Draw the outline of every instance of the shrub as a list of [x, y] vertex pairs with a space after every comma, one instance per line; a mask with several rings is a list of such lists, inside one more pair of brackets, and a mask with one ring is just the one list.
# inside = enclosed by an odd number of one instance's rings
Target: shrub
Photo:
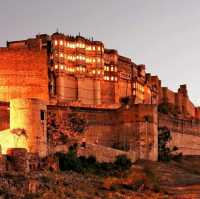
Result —
[[130, 97], [128, 96], [124, 97], [121, 97], [120, 99], [120, 103], [123, 105], [128, 105], [130, 101]]
[[115, 161], [114, 162], [114, 163], [118, 169], [129, 169], [132, 164], [130, 159], [126, 157], [128, 156], [125, 155], [121, 155], [117, 156]]
[[169, 112], [169, 107], [167, 103], [162, 103], [158, 105], [158, 112], [165, 114], [168, 114]]
[[38, 193], [28, 193], [28, 195], [27, 193], [23, 199], [34, 199], [39, 198], [42, 196]]
[[132, 163], [131, 162], [128, 158], [124, 155], [117, 156], [116, 161], [115, 159], [114, 163], [104, 163], [106, 162], [100, 163], [96, 161], [96, 157], [92, 156], [87, 157], [89, 158], [83, 156], [77, 157], [77, 155], [76, 150], [72, 147], [71, 146], [67, 154], [59, 153], [56, 154], [59, 160], [59, 167], [61, 171], [72, 170], [74, 171], [83, 173], [88, 172], [94, 173], [98, 175], [114, 175], [119, 171], [125, 170], [129, 169]]
[[80, 171], [80, 166], [81, 168], [80, 161], [77, 157], [76, 151], [72, 149], [70, 150], [69, 150], [67, 154], [60, 157], [59, 160], [60, 169], [63, 171], [67, 170], [71, 170]]
[[96, 157], [91, 155], [91, 157], [90, 155], [87, 159], [88, 164], [96, 164]]

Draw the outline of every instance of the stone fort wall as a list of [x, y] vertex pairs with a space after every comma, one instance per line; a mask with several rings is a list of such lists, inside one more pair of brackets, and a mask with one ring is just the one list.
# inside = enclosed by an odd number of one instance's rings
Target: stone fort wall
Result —
[[[127, 151], [134, 151], [135, 156], [136, 160], [140, 158], [145, 159], [157, 160], [157, 107], [153, 105], [141, 105], [137, 104], [130, 107], [118, 109], [111, 109], [113, 110], [99, 108], [93, 109], [73, 107], [52, 106], [48, 106], [48, 133], [48, 137], [52, 137], [54, 143], [50, 146], [57, 148], [58, 144], [63, 145], [62, 140], [64, 135], [71, 137], [75, 137], [68, 127], [70, 125], [68, 122], [69, 114], [76, 114], [80, 118], [84, 118], [87, 122], [87, 126], [84, 133], [77, 135], [75, 135], [81, 139], [84, 137], [88, 143], [92, 144], [96, 144], [117, 149]], [[51, 151], [55, 151], [52, 148]]]
[[172, 138], [170, 142], [170, 146], [172, 147], [174, 146], [178, 147], [179, 151], [182, 152], [183, 155], [200, 155], [200, 122], [195, 120], [185, 120], [177, 119], [170, 117], [166, 115], [160, 115], [159, 117], [159, 121], [158, 123], [159, 127], [166, 127], [170, 130]]
[[9, 103], [5, 102], [0, 102], [0, 131], [3, 130], [8, 129], [10, 126], [9, 111]]
[[200, 108], [195, 106], [191, 101], [188, 96], [187, 94], [187, 90], [186, 85], [181, 85], [177, 92], [172, 91], [166, 87], [163, 87], [160, 96], [160, 103], [168, 103], [173, 105], [177, 107], [180, 112], [186, 118], [193, 118], [200, 119]]
[[37, 98], [42, 99], [48, 101], [48, 79], [47, 58], [46, 51], [38, 48], [31, 48], [33, 49], [25, 48], [0, 48], [0, 100], [4, 101], [8, 101], [14, 98]]

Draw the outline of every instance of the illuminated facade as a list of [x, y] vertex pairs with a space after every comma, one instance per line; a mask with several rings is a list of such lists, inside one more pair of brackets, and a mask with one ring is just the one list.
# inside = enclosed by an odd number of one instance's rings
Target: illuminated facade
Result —
[[[148, 149], [152, 160], [157, 159], [158, 107], [160, 104], [169, 105], [178, 116], [178, 119], [186, 119], [190, 121], [196, 120], [200, 120], [200, 108], [194, 106], [192, 102], [188, 98], [186, 85], [181, 85], [177, 92], [173, 92], [166, 87], [161, 87], [161, 82], [157, 76], [153, 76], [145, 71], [145, 65], [138, 65], [129, 58], [123, 56], [113, 49], [107, 49], [102, 41], [96, 41], [79, 36], [81, 35], [73, 36], [65, 35], [57, 32], [51, 35], [41, 34], [32, 39], [7, 42], [7, 47], [0, 49], [0, 102], [9, 104], [8, 113], [6, 108], [0, 104], [0, 130], [7, 129], [9, 125], [11, 131], [5, 131], [0, 136], [4, 141], [0, 140], [0, 144], [4, 153], [9, 148], [23, 147], [32, 153], [37, 153], [41, 156], [45, 156], [49, 153], [48, 132], [48, 117], [54, 117], [58, 124], [58, 128], [50, 133], [55, 134], [50, 136], [59, 137], [66, 129], [66, 117], [73, 108], [78, 110], [79, 114], [91, 121], [91, 126], [86, 134], [87, 139], [95, 143], [97, 139], [100, 144], [111, 147], [116, 144], [116, 139], [124, 141], [124, 135], [127, 140], [129, 147], [138, 150], [137, 146], [141, 145], [137, 157], [147, 159]], [[9, 134], [14, 129], [19, 129], [26, 131], [26, 136], [19, 139], [15, 135]], [[126, 106], [127, 109], [121, 109], [122, 105], [127, 99], [130, 106]], [[4, 144], [7, 138], [10, 140], [8, 144]], [[149, 141], [143, 145], [144, 140]], [[11, 118], [5, 122], [7, 117]], [[142, 140], [139, 144], [135, 142]], [[11, 139], [16, 140], [11, 143]], [[152, 150], [149, 150], [151, 144]]]
[[[50, 50], [49, 55], [50, 63], [49, 67], [50, 71], [50, 98], [56, 98], [59, 102], [76, 101], [80, 102], [80, 104], [100, 105], [113, 104], [119, 104], [120, 97], [133, 96], [135, 100], [135, 103], [144, 103], [148, 104], [157, 103], [157, 90], [153, 90], [151, 84], [146, 80], [145, 67], [144, 65], [137, 65], [128, 58], [122, 56], [115, 50], [106, 49], [103, 43], [99, 41], [88, 40], [81, 36], [71, 37], [73, 36], [67, 36], [59, 33], [55, 33], [46, 40], [50, 42]], [[45, 38], [45, 35], [38, 35], [37, 38]]]
[[152, 76], [145, 74], [145, 65], [137, 65], [128, 58], [120, 55], [116, 50], [106, 49], [103, 43], [99, 41], [95, 41], [87, 39], [81, 36], [66, 36], [60, 33], [55, 33], [51, 36], [45, 35], [37, 35], [35, 39], [13, 42], [8, 42], [8, 49], [28, 48], [29, 49], [40, 48], [47, 52], [48, 82], [49, 80], [48, 88], [48, 92], [50, 103], [63, 103], [76, 102], [80, 105], [93, 105], [97, 106], [118, 105], [120, 101], [120, 98], [128, 96], [133, 96], [135, 103], [154, 104], [158, 102], [158, 88], [151, 84]]

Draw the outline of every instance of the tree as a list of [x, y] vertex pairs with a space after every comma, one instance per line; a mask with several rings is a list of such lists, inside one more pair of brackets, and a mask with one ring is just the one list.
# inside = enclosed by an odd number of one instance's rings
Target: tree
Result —
[[160, 127], [158, 130], [158, 160], [161, 161], [169, 161], [173, 159], [177, 159], [183, 155], [180, 153], [175, 153], [175, 151], [178, 151], [178, 147], [175, 146], [171, 149], [169, 145], [169, 143], [172, 138], [171, 139], [171, 134], [170, 130], [166, 127]]

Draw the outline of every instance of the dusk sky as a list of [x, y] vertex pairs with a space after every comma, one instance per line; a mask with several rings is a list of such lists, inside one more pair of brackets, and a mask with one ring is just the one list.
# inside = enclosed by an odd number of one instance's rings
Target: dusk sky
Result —
[[51, 34], [57, 30], [66, 34], [78, 34], [79, 32], [84, 36], [103, 41], [106, 47], [117, 49], [119, 53], [130, 58], [138, 64], [145, 64], [147, 68], [147, 72], [158, 75], [162, 81], [162, 85], [170, 88], [176, 90], [180, 84], [187, 84], [190, 97], [196, 105], [200, 105], [200, 91], [199, 87], [200, 67], [200, 0], [56, 0], [0, 0], [0, 22], [1, 26], [0, 35], [0, 46], [5, 46], [7, 41], [25, 39], [32, 37], [39, 33], [44, 33]]

